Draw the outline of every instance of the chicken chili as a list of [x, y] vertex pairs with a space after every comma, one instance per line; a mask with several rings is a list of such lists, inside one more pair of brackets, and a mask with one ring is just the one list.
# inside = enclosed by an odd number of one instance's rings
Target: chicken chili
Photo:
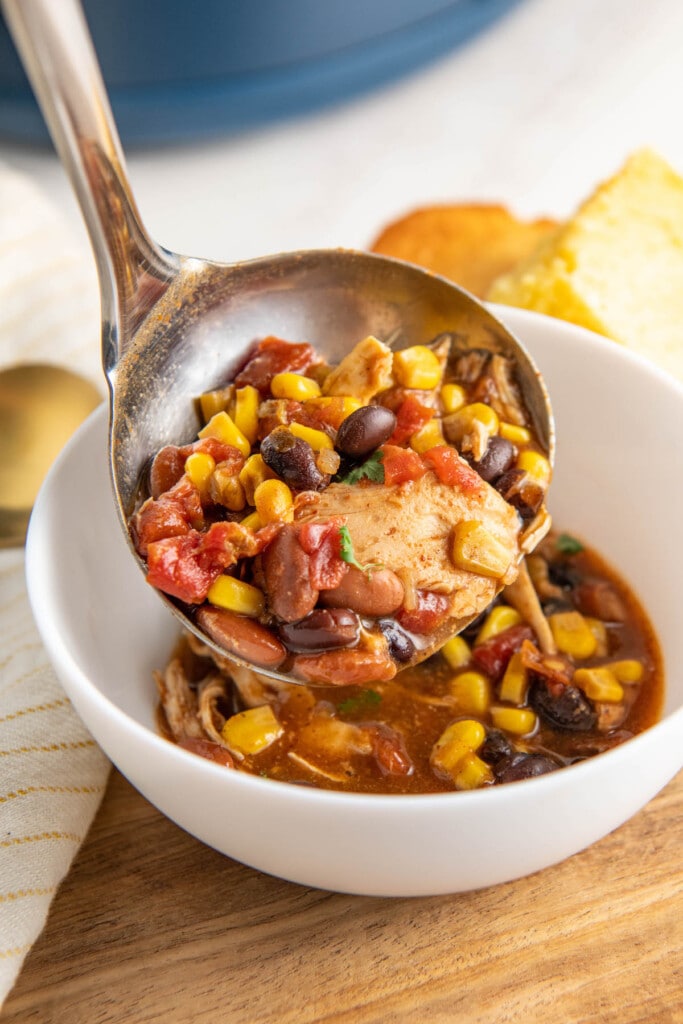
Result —
[[200, 629], [225, 651], [258, 666], [288, 672], [304, 681], [338, 686], [382, 682], [440, 647], [446, 637], [486, 608], [501, 589], [516, 578], [522, 556], [531, 551], [550, 526], [544, 501], [552, 470], [521, 399], [513, 361], [491, 350], [458, 350], [455, 336], [443, 335], [433, 341], [394, 352], [373, 336], [363, 340], [335, 367], [326, 364], [311, 345], [268, 338], [256, 345], [243, 367], [225, 386], [200, 396], [203, 426], [194, 442], [164, 447], [152, 460], [148, 482], [129, 524], [138, 552], [146, 562], [148, 582], [188, 608]]
[[653, 631], [635, 596], [605, 563], [573, 537], [552, 533], [528, 559], [522, 582], [507, 588], [469, 628], [423, 664], [402, 670], [392, 681], [374, 681], [362, 687], [313, 687], [275, 683], [246, 669], [234, 667], [192, 637], [182, 641], [163, 674], [158, 675], [161, 727], [168, 737], [189, 750], [234, 769], [287, 782], [340, 790], [379, 793], [426, 793], [479, 788], [538, 776], [612, 748], [657, 721], [663, 698], [662, 661]]

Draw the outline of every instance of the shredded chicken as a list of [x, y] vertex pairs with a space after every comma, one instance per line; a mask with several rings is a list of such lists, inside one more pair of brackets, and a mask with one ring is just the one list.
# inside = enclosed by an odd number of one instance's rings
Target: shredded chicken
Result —
[[227, 698], [227, 682], [219, 673], [214, 672], [201, 681], [198, 687], [199, 700], [198, 713], [200, 722], [205, 732], [212, 740], [220, 745], [225, 746], [221, 733], [222, 728], [226, 721], [225, 717], [219, 709], [219, 702], [225, 702]]
[[419, 479], [393, 486], [371, 484], [361, 487], [333, 483], [310, 503], [296, 510], [298, 521], [324, 521], [335, 516], [343, 516], [354, 546], [355, 557], [362, 564], [382, 564], [404, 578], [407, 570], [415, 587], [452, 596], [450, 614], [454, 617], [472, 616], [484, 610], [496, 594], [501, 581], [457, 567], [451, 559], [452, 531], [458, 522], [477, 520], [507, 551], [510, 557], [501, 582], [510, 583], [517, 574], [519, 525], [517, 514], [492, 487], [484, 485], [474, 494], [465, 494], [456, 488], [441, 483], [432, 472]]
[[504, 421], [523, 427], [527, 422], [518, 387], [513, 378], [514, 371], [512, 360], [499, 354], [493, 354], [490, 361], [489, 367], [492, 379], [495, 386], [495, 394], [491, 394], [491, 405]]
[[155, 678], [161, 702], [168, 726], [174, 739], [178, 741], [187, 738], [202, 738], [204, 733], [197, 716], [198, 705], [196, 696], [190, 685], [180, 659], [175, 658], [170, 661], [163, 674], [155, 672]]
[[525, 559], [520, 565], [517, 579], [505, 589], [504, 598], [533, 629], [538, 639], [540, 648], [543, 653], [553, 655], [558, 652], [549, 623], [543, 612], [538, 596], [533, 584], [527, 566]]

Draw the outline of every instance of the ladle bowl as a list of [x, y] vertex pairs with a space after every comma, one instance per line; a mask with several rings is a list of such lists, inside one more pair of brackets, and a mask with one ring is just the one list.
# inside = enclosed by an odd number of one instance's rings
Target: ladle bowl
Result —
[[[486, 347], [514, 358], [524, 399], [540, 439], [552, 461], [554, 449], [553, 423], [547, 393], [536, 367], [514, 336], [479, 302], [449, 282], [405, 263], [354, 251], [334, 250], [295, 252], [229, 265], [174, 255], [151, 241], [141, 223], [125, 172], [123, 156], [85, 20], [77, 0], [1, 0], [4, 12], [57, 148], [80, 201], [96, 257], [101, 285], [103, 363], [111, 394], [110, 443], [111, 471], [121, 524], [126, 533], [141, 477], [152, 455], [165, 444], [191, 441], [199, 427], [194, 401], [200, 393], [221, 384], [254, 340], [273, 334], [295, 341], [310, 340], [328, 361], [336, 362], [369, 333], [397, 348], [426, 342], [442, 332], [454, 333], [459, 347]], [[186, 627], [199, 632], [181, 609], [167, 602]]]

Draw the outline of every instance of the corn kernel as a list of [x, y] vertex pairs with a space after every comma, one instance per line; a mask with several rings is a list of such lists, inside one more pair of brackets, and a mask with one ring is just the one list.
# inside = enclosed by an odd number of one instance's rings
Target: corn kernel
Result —
[[275, 479], [276, 475], [267, 465], [260, 454], [254, 454], [248, 458], [239, 474], [239, 479], [244, 489], [246, 501], [250, 505], [254, 505], [254, 496], [256, 488], [266, 480]]
[[578, 687], [592, 700], [608, 703], [619, 703], [623, 700], [624, 692], [622, 687], [611, 668], [606, 666], [577, 669], [574, 673], [572, 682]]
[[332, 440], [329, 435], [322, 431], [302, 425], [293, 421], [288, 426], [289, 431], [297, 437], [308, 442], [315, 452], [325, 448], [333, 449], [334, 445]]
[[441, 647], [441, 652], [451, 668], [456, 669], [463, 667], [471, 661], [471, 654], [469, 646], [462, 636], [454, 636]]
[[462, 791], [476, 789], [492, 783], [494, 779], [493, 772], [490, 766], [475, 754], [468, 754], [462, 760], [454, 777], [455, 788]]
[[533, 732], [537, 724], [537, 716], [531, 709], [496, 706], [490, 709], [491, 717], [495, 727], [517, 735], [527, 735]]
[[257, 511], [251, 513], [241, 520], [240, 525], [255, 532], [262, 528], [263, 524]]
[[235, 389], [233, 385], [229, 385], [224, 388], [211, 391], [205, 393], [200, 396], [199, 401], [200, 408], [203, 420], [206, 425], [216, 413], [227, 410], [233, 398]]
[[508, 663], [499, 687], [499, 693], [500, 699], [514, 704], [521, 705], [525, 702], [528, 688], [528, 672], [522, 662], [521, 652], [514, 653]]
[[362, 407], [362, 401], [349, 396], [324, 396], [319, 398], [307, 399], [305, 407], [319, 411], [321, 418], [334, 429], [338, 429], [342, 422], [353, 412]]
[[452, 547], [452, 561], [459, 568], [492, 578], [502, 578], [510, 565], [511, 554], [506, 547], [484, 528], [481, 522], [474, 520], [459, 522], [455, 528]]
[[527, 473], [541, 487], [546, 488], [550, 482], [552, 474], [550, 464], [547, 458], [538, 452], [531, 450], [527, 450], [520, 453], [516, 463], [517, 467]]
[[244, 489], [238, 477], [234, 475], [225, 467], [218, 465], [212, 474], [209, 483], [209, 489], [211, 497], [215, 502], [222, 505], [231, 511], [238, 512], [245, 508], [246, 502]]
[[609, 648], [607, 630], [605, 625], [601, 620], [586, 616], [585, 620], [589, 628], [593, 634], [596, 640], [596, 648], [594, 654], [599, 657], [605, 657], [609, 652]]
[[395, 352], [393, 359], [393, 373], [397, 383], [403, 387], [421, 389], [433, 389], [440, 384], [442, 377], [442, 367], [440, 361], [431, 349], [421, 345], [417, 345]]
[[482, 673], [474, 671], [465, 671], [454, 677], [449, 683], [449, 692], [455, 698], [459, 711], [468, 714], [483, 714], [488, 710], [490, 703], [490, 682]]
[[485, 620], [475, 640], [475, 645], [483, 643], [509, 628], [520, 623], [522, 621], [519, 613], [513, 607], [501, 604], [494, 607]]
[[595, 654], [598, 642], [593, 632], [583, 616], [577, 611], [568, 611], [553, 614], [549, 616], [549, 622], [555, 642], [559, 651], [578, 659], [588, 658]]
[[261, 521], [264, 525], [274, 522], [291, 522], [293, 518], [293, 495], [287, 484], [278, 479], [264, 481], [256, 489], [254, 495], [254, 502]]
[[244, 615], [252, 617], [258, 617], [263, 614], [265, 606], [264, 595], [257, 587], [227, 575], [222, 575], [210, 586], [207, 596], [208, 601], [215, 606]]
[[316, 381], [303, 375], [291, 372], [283, 372], [274, 375], [271, 382], [271, 393], [276, 398], [289, 399], [302, 402], [308, 399], [320, 397], [321, 393], [320, 387]]
[[419, 431], [411, 436], [410, 441], [410, 447], [415, 451], [419, 453], [423, 453], [431, 448], [445, 444], [440, 420], [433, 418], [426, 423]]
[[201, 452], [194, 452], [188, 456], [185, 462], [184, 469], [191, 481], [200, 492], [207, 492], [210, 478], [216, 466], [215, 461], [211, 455]]
[[198, 434], [200, 438], [214, 437], [226, 444], [237, 448], [245, 458], [249, 455], [251, 448], [250, 443], [242, 432], [236, 425], [227, 412], [223, 411], [215, 414]]
[[484, 726], [476, 720], [466, 719], [451, 723], [442, 734], [433, 747], [430, 758], [430, 763], [452, 775], [466, 756], [477, 751], [485, 739], [486, 733]]
[[521, 445], [528, 444], [531, 440], [531, 431], [525, 427], [510, 423], [505, 421], [501, 421], [499, 427], [499, 433], [501, 437], [516, 445]]
[[442, 386], [440, 392], [441, 399], [445, 413], [448, 414], [455, 412], [464, 406], [466, 401], [466, 392], [460, 385], [449, 383]]
[[260, 401], [260, 395], [257, 389], [250, 385], [237, 389], [235, 396], [234, 414], [233, 418], [236, 426], [252, 445], [256, 442], [258, 431], [258, 412]]
[[453, 442], [461, 441], [466, 435], [472, 432], [475, 421], [483, 426], [486, 432], [490, 436], [498, 433], [499, 425], [499, 419], [494, 409], [482, 402], [475, 402], [464, 406], [447, 417], [446, 430], [449, 440]]
[[231, 751], [241, 756], [257, 754], [268, 747], [283, 735], [284, 729], [276, 717], [270, 705], [266, 704], [261, 706], [248, 709], [230, 717], [223, 726], [221, 733], [222, 738]]
[[644, 671], [642, 663], [634, 659], [624, 659], [612, 663], [608, 666], [617, 679], [620, 683], [629, 684], [638, 683], [642, 678]]

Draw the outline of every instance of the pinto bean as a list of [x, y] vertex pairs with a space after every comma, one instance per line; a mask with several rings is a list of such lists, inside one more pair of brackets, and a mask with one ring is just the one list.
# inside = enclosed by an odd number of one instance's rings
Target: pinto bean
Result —
[[357, 643], [360, 631], [360, 620], [354, 612], [344, 608], [334, 608], [330, 609], [315, 609], [302, 620], [292, 623], [283, 624], [279, 629], [279, 635], [291, 651], [303, 653], [312, 653], [352, 646]]
[[267, 668], [277, 668], [286, 657], [286, 650], [282, 643], [265, 627], [253, 619], [222, 609], [205, 605], [199, 608], [196, 615], [196, 623], [217, 644], [230, 654], [249, 662]]
[[265, 549], [262, 555], [262, 566], [269, 609], [282, 621], [289, 623], [303, 618], [313, 610], [317, 601], [319, 591], [310, 583], [310, 557], [298, 543], [297, 528], [292, 524], [286, 524], [279, 532], [275, 538]]
[[375, 571], [365, 572], [351, 565], [339, 585], [331, 590], [324, 591], [321, 596], [321, 603], [331, 608], [349, 608], [361, 615], [376, 617], [389, 615], [402, 605], [404, 597], [404, 586], [396, 574], [388, 569], [379, 569]]
[[295, 657], [292, 669], [294, 675], [307, 682], [331, 685], [366, 685], [371, 682], [388, 681], [395, 676], [397, 669], [387, 652], [382, 650], [353, 648], [308, 655], [299, 654]]

